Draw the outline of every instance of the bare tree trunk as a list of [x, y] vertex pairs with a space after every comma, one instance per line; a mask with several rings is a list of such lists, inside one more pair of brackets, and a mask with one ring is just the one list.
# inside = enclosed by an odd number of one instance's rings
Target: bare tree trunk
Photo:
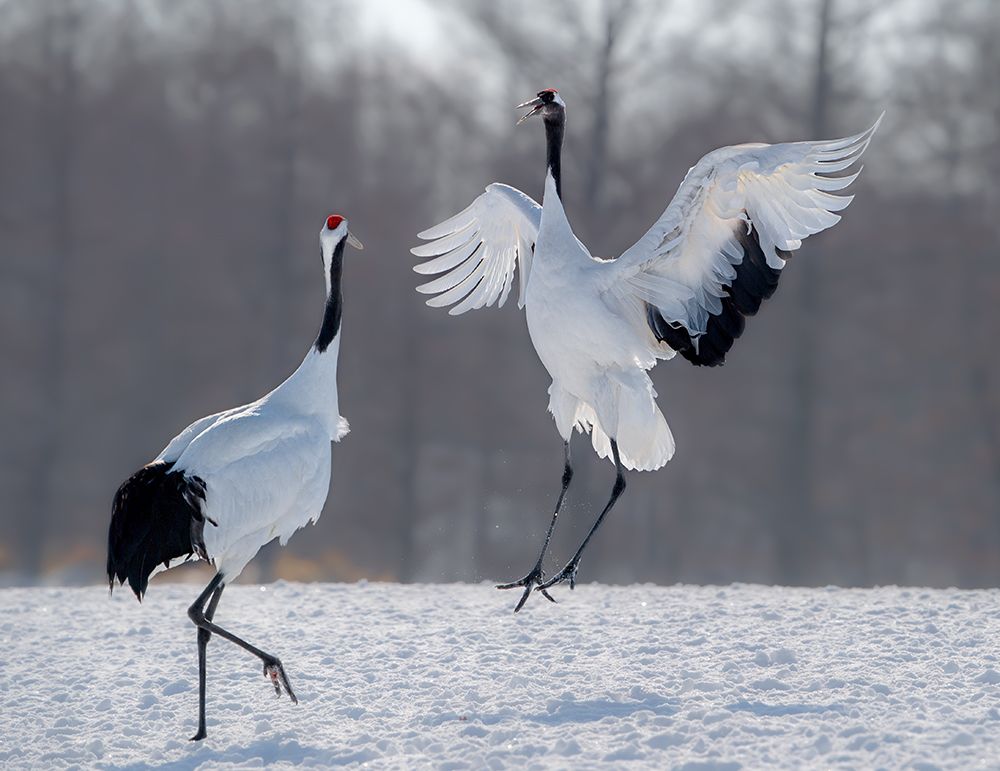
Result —
[[831, 17], [834, 0], [818, 0], [816, 36], [816, 54], [813, 85], [811, 121], [812, 138], [818, 140], [826, 138], [828, 105], [831, 91], [831, 82], [829, 56], [829, 40], [831, 24]]
[[[777, 577], [781, 583], [799, 584], [809, 579], [810, 546], [816, 540], [818, 533], [814, 503], [814, 452], [816, 405], [818, 327], [823, 311], [821, 291], [821, 254], [812, 254], [790, 266], [798, 275], [795, 290], [797, 301], [791, 395], [792, 416], [788, 444], [788, 484], [789, 502], [777, 514], [774, 530]], [[818, 0], [816, 23], [816, 40], [810, 121], [810, 138], [824, 139], [828, 134], [827, 115], [831, 90], [828, 48], [833, 0]]]
[[[970, 357], [967, 370], [968, 386], [971, 403], [977, 407], [978, 418], [977, 425], [988, 454], [989, 463], [986, 482], [990, 489], [993, 500], [993, 517], [985, 524], [984, 533], [994, 538], [994, 546], [1000, 538], [998, 531], [1000, 527], [1000, 414], [996, 413], [996, 384], [991, 376], [990, 365], [992, 357], [987, 354], [992, 336], [987, 334], [983, 345], [967, 346]], [[986, 303], [963, 301], [959, 299], [959, 304], [967, 318], [965, 329], [981, 335], [981, 331], [995, 328], [991, 323], [991, 317], [996, 318], [995, 306]], [[996, 286], [996, 254], [990, 250], [981, 250], [979, 254], [970, 256], [970, 266], [974, 274], [974, 280], [982, 282], [986, 286]], [[977, 572], [973, 566], [972, 573], [966, 580], [976, 581]], [[987, 280], [990, 275], [994, 277], [993, 281]]]
[[[983, 425], [991, 455], [992, 467], [992, 487], [994, 491], [996, 509], [994, 519], [995, 526], [1000, 527], [1000, 415], [996, 395], [1000, 389], [1000, 383], [994, 378], [988, 365], [992, 358], [981, 355], [978, 370], [974, 375], [973, 380], [978, 398], [978, 403], [982, 405]], [[994, 77], [1000, 77], [1000, 45], [997, 41], [1000, 25], [996, 16], [992, 16], [992, 27], [986, 37], [988, 41], [983, 52], [984, 62], [983, 71]], [[977, 276], [990, 277], [985, 283], [1000, 292], [1000, 263], [994, 249], [979, 251]], [[994, 185], [988, 198], [983, 214], [992, 225], [994, 245], [1000, 241], [1000, 224], [994, 215], [1000, 206], [1000, 190]], [[997, 319], [997, 303], [980, 304], [967, 303], [966, 307], [976, 307], [981, 315], [977, 322], [980, 329], [996, 329], [995, 325], [990, 323], [990, 317]], [[992, 179], [1000, 179], [1000, 147], [994, 142], [989, 149], [988, 162], [992, 170]], [[994, 126], [1000, 127], [1000, 98], [994, 93], [993, 120]], [[981, 351], [989, 350], [984, 346]]]
[[[970, 346], [971, 358], [969, 376], [969, 383], [973, 404], [977, 405], [980, 417], [979, 423], [989, 456], [990, 474], [988, 481], [993, 495], [994, 509], [992, 520], [994, 535], [1000, 526], [1000, 414], [997, 409], [1000, 404], [996, 396], [1000, 387], [989, 365], [995, 358], [988, 355], [992, 334], [986, 333], [983, 345]], [[970, 285], [978, 284], [996, 292], [1000, 292], [1000, 268], [995, 249], [981, 249], [969, 262]], [[996, 330], [994, 321], [998, 318], [996, 302], [987, 297], [986, 302], [961, 302], [961, 306], [970, 317], [967, 330]], [[988, 41], [981, 52], [983, 59], [983, 72], [989, 75], [1000, 75], [1000, 46], [996, 42], [996, 35], [991, 30], [984, 36]], [[995, 213], [1000, 205], [1000, 196], [995, 185], [987, 194], [982, 214], [991, 225], [993, 245], [1000, 241], [1000, 223], [996, 222]], [[1000, 149], [994, 143], [987, 152], [984, 160], [996, 180], [1000, 171]], [[993, 118], [995, 126], [1000, 126], [1000, 99], [994, 96]], [[1000, 25], [994, 21], [994, 28], [1000, 32]]]
[[[602, 199], [603, 188], [606, 169], [609, 134], [611, 87], [611, 80], [613, 72], [613, 57], [622, 15], [626, 7], [616, 0], [603, 0], [603, 38], [598, 58], [592, 119], [586, 163], [585, 188], [585, 205], [591, 214], [598, 214]], [[600, 222], [599, 214], [595, 219]]]
[[[266, 256], [271, 279], [263, 290], [267, 295], [262, 301], [262, 306], [269, 309], [270, 353], [267, 370], [278, 374], [289, 367], [287, 359], [289, 337], [287, 319], [292, 290], [290, 253], [290, 244], [294, 242], [295, 193], [297, 185], [296, 166], [299, 144], [298, 132], [302, 85], [300, 54], [300, 36], [292, 9], [287, 9], [276, 23], [274, 100], [271, 106], [271, 132], [269, 154], [276, 166], [271, 207], [272, 218], [268, 231], [270, 241]], [[260, 582], [269, 582], [275, 579], [275, 565], [278, 549], [273, 542], [261, 550], [257, 559]]]
[[415, 312], [402, 331], [403, 341], [403, 371], [408, 377], [401, 378], [404, 384], [399, 394], [402, 399], [400, 437], [398, 451], [399, 483], [404, 499], [402, 503], [402, 519], [398, 529], [400, 540], [399, 581], [412, 583], [419, 570], [415, 530], [420, 524], [417, 470], [417, 459], [420, 448], [419, 416], [417, 406], [420, 402], [422, 380], [419, 361], [420, 344], [424, 337], [419, 315]]
[[43, 567], [44, 549], [56, 499], [56, 485], [60, 468], [60, 439], [66, 423], [66, 398], [69, 350], [68, 341], [68, 306], [75, 255], [72, 183], [76, 161], [76, 143], [73, 135], [78, 98], [79, 79], [75, 61], [80, 15], [75, 2], [49, 6], [42, 28], [42, 44], [47, 76], [39, 131], [50, 161], [47, 176], [49, 184], [49, 207], [44, 228], [52, 235], [45, 276], [48, 302], [42, 313], [44, 350], [39, 371], [39, 385], [43, 405], [38, 426], [34, 455], [29, 466], [30, 490], [35, 493], [18, 519], [22, 520], [21, 559], [22, 568], [29, 576], [38, 577]]

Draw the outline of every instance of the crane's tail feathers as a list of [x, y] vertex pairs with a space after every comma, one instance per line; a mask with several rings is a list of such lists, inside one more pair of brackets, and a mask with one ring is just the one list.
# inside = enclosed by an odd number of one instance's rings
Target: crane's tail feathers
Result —
[[[651, 397], [648, 401], [643, 399], [625, 400], [620, 404], [616, 439], [622, 463], [626, 468], [642, 471], [653, 471], [665, 465], [673, 456], [675, 449], [674, 440], [666, 419]], [[584, 433], [590, 431], [593, 448], [601, 458], [611, 458], [612, 454], [609, 435], [604, 429], [590, 405], [580, 401], [577, 410], [577, 429]]]
[[156, 461], [142, 468], [121, 485], [114, 498], [108, 538], [107, 573], [112, 590], [116, 580], [123, 585], [126, 580], [140, 602], [145, 592], [150, 576], [162, 566], [168, 568], [172, 560], [186, 561], [194, 555], [207, 560], [203, 538], [203, 530], [206, 519], [201, 506], [205, 499], [205, 484], [200, 478], [173, 471], [173, 462]]

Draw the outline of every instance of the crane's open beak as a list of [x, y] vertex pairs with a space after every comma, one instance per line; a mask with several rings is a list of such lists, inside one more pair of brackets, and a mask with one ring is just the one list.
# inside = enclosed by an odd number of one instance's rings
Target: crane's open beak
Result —
[[544, 103], [540, 98], [536, 97], [536, 98], [526, 101], [518, 105], [515, 109], [521, 109], [531, 107], [532, 109], [522, 116], [521, 116], [516, 125], [519, 125], [532, 116], [540, 111]]
[[348, 232], [347, 237], [347, 243], [353, 247], [359, 250], [363, 250], [364, 247], [361, 241], [352, 234], [353, 233]]

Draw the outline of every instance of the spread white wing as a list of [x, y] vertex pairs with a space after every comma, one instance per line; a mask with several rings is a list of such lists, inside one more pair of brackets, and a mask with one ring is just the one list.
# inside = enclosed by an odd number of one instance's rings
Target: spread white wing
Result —
[[531, 198], [515, 188], [494, 182], [467, 208], [436, 226], [417, 234], [420, 238], [431, 242], [410, 249], [415, 256], [434, 258], [413, 267], [420, 274], [443, 274], [417, 288], [418, 292], [434, 295], [426, 304], [435, 308], [455, 304], [448, 312], [454, 315], [493, 304], [499, 300], [499, 307], [504, 304], [511, 288], [516, 268], [520, 267], [518, 307], [523, 307], [525, 290], [529, 276], [534, 243], [537, 235], [542, 208]]
[[861, 158], [882, 118], [870, 128], [854, 136], [832, 141], [741, 145], [718, 149], [705, 156], [689, 171], [667, 209], [641, 239], [616, 260], [607, 264], [606, 291], [627, 305], [645, 302], [646, 322], [658, 340], [664, 342], [696, 364], [719, 365], [735, 339], [742, 333], [745, 321], [775, 289], [787, 258], [807, 237], [835, 225], [853, 197], [833, 195], [855, 180], [861, 170], [844, 174]]

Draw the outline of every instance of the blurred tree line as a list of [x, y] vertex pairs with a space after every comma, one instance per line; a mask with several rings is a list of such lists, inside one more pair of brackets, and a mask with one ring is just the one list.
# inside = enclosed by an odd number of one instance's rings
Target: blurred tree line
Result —
[[[1000, 328], [1000, 7], [993, 3], [752, 0], [746, 3], [631, 0], [393, 3], [239, 0], [0, 0], [0, 574], [5, 582], [97, 580], [101, 575], [110, 500], [117, 485], [192, 419], [264, 394], [298, 364], [320, 323], [323, 288], [316, 237], [326, 213], [343, 212], [368, 248], [348, 257], [340, 407], [354, 430], [335, 450], [332, 491], [323, 519], [283, 550], [265, 549], [248, 578], [474, 580], [519, 577], [533, 557], [558, 490], [562, 448], [546, 411], [548, 383], [515, 305], [453, 318], [422, 305], [410, 270], [415, 233], [466, 205], [489, 181], [502, 180], [540, 197], [544, 150], [539, 126], [514, 127], [513, 105], [545, 86], [557, 86], [570, 106], [564, 174], [570, 219], [595, 254], [618, 255], [662, 212], [688, 167], [717, 145], [841, 136], [859, 131], [888, 110], [843, 224], [807, 242], [722, 369], [695, 369], [676, 359], [653, 374], [677, 443], [677, 457], [657, 474], [633, 475], [628, 492], [583, 564], [582, 580], [676, 582], [889, 583], [996, 585], [1000, 576], [1000, 376], [995, 337]], [[578, 442], [578, 475], [554, 547], [561, 560], [604, 502], [613, 474]]]

